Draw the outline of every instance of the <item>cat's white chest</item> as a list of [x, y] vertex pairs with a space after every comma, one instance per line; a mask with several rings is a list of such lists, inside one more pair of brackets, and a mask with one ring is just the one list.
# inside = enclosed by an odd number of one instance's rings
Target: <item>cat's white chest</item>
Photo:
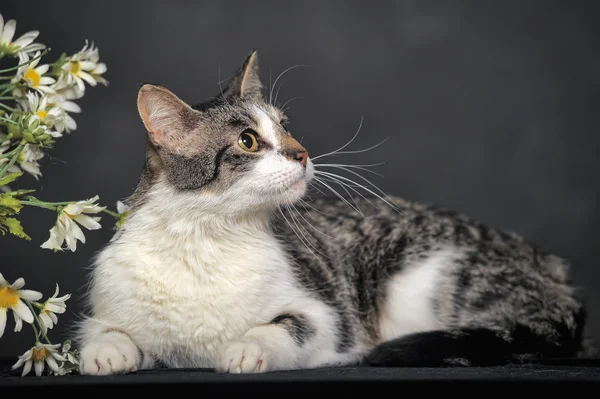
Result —
[[[149, 246], [140, 245], [140, 241], [126, 242], [114, 248], [120, 255], [107, 263], [106, 274], [99, 269], [102, 278], [96, 290], [101, 289], [109, 296], [101, 301], [111, 313], [110, 306], [118, 306], [122, 326], [128, 330], [143, 350], [147, 350], [169, 365], [176, 367], [212, 367], [217, 360], [224, 344], [239, 337], [256, 325], [268, 322], [283, 305], [282, 298], [293, 298], [291, 279], [287, 275], [286, 261], [275, 240], [265, 235], [234, 243], [208, 241], [198, 237], [190, 237], [180, 240], [169, 250], [156, 250]], [[101, 314], [103, 306], [96, 301], [96, 308]], [[110, 260], [110, 250], [103, 257]], [[287, 295], [277, 293], [287, 289]]]

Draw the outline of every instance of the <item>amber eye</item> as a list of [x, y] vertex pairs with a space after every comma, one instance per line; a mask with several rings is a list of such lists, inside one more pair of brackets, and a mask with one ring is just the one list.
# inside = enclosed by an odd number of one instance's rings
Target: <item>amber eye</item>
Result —
[[254, 152], [258, 149], [258, 144], [255, 132], [249, 129], [242, 133], [239, 137], [238, 142], [241, 148], [249, 152]]

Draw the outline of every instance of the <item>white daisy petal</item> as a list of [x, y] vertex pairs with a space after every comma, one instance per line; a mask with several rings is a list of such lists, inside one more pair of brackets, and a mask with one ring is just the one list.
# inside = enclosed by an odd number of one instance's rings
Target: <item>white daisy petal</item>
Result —
[[44, 334], [47, 334], [47, 330], [52, 328], [53, 326], [52, 320], [50, 318], [47, 313], [40, 313], [39, 317], [41, 326], [43, 330]]
[[21, 297], [30, 301], [37, 301], [43, 297], [43, 294], [39, 292], [31, 290], [19, 290], [19, 293]]
[[35, 67], [35, 71], [40, 75], [44, 75], [49, 69], [49, 65], [47, 64], [45, 64], [40, 66], [36, 68]]
[[[54, 78], [46, 76], [44, 76], [40, 78], [39, 85], [50, 85], [55, 83], [56, 81]], [[50, 89], [48, 90], [52, 90], [52, 91], [54, 90]]]
[[92, 72], [92, 74], [97, 75], [99, 75], [104, 73], [107, 71], [107, 67], [106, 64], [102, 63], [98, 63], [96, 67]]
[[51, 355], [47, 355], [45, 360], [51, 370], [57, 373], [59, 372], [59, 368], [57, 363], [53, 356]]
[[89, 230], [96, 230], [101, 228], [102, 227], [96, 220], [89, 216], [82, 214], [78, 214], [80, 215], [75, 215], [73, 216], [73, 220], [74, 220]]
[[20, 332], [22, 328], [23, 324], [22, 319], [14, 312], [12, 312], [14, 317], [15, 325], [14, 332]]
[[3, 335], [5, 330], [7, 319], [7, 309], [3, 307], [0, 307], [0, 339]]
[[35, 363], [34, 367], [36, 376], [41, 376], [44, 369], [44, 361], [35, 361]]
[[83, 71], [80, 71], [78, 75], [81, 79], [83, 79], [89, 84], [92, 86], [96, 86], [97, 84], [96, 80], [88, 73]]
[[32, 363], [33, 363], [31, 359], [30, 359], [25, 362], [25, 365], [23, 369], [22, 376], [24, 376], [30, 373], [32, 367]]
[[51, 303], [47, 303], [45, 306], [45, 309], [51, 312], [61, 314], [65, 312], [66, 308], [66, 306], [59, 306], [55, 304]]
[[51, 352], [51, 356], [55, 359], [61, 362], [64, 362], [69, 360], [56, 352], [52, 351], [54, 352]]
[[28, 360], [24, 358], [26, 357], [19, 357], [17, 362], [16, 363], [12, 365], [11, 369], [14, 370], [22, 366]]
[[27, 46], [33, 42], [38, 36], [39, 35], [39, 31], [29, 31], [23, 35], [13, 43], [16, 47], [23, 48]]
[[82, 71], [91, 71], [95, 69], [97, 65], [96, 64], [95, 62], [87, 61], [80, 61], [79, 65]]
[[12, 308], [15, 313], [22, 319], [26, 322], [30, 324], [34, 321], [34, 317], [29, 308], [23, 302], [19, 300], [16, 305]]
[[50, 229], [50, 236], [48, 240], [41, 245], [41, 248], [58, 250], [62, 250], [62, 245], [65, 238], [64, 233], [61, 232], [58, 227], [55, 226]]
[[12, 19], [5, 24], [4, 29], [1, 36], [0, 37], [0, 43], [4, 43], [8, 44], [11, 43], [12, 39], [13, 39], [16, 28], [16, 21]]
[[25, 282], [24, 278], [20, 277], [22, 278], [18, 278], [11, 286], [12, 289], [18, 290], [22, 288], [25, 284]]

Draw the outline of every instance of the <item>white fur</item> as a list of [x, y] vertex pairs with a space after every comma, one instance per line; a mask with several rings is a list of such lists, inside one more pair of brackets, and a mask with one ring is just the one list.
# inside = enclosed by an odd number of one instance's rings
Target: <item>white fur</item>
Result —
[[[288, 257], [267, 227], [267, 214], [275, 203], [293, 201], [304, 193], [308, 175], [299, 164], [273, 152], [260, 161], [251, 175], [253, 179], [241, 179], [220, 195], [178, 192], [161, 182], [149, 192], [146, 203], [132, 214], [124, 228], [96, 258], [89, 298], [94, 315], [83, 322], [80, 335], [82, 363], [81, 372], [85, 374], [121, 373], [152, 365], [152, 358], [158, 358], [170, 367], [211, 367], [230, 372], [254, 372], [311, 367], [354, 361], [359, 353], [341, 355], [335, 352], [335, 312], [295, 284]], [[301, 312], [318, 328], [315, 336], [300, 349], [282, 327], [265, 324], [281, 313]], [[128, 360], [114, 358], [118, 351], [131, 355], [135, 347], [139, 347], [144, 357], [126, 356]]]
[[383, 307], [379, 325], [380, 331], [380, 339], [384, 341], [412, 333], [430, 331], [443, 328], [441, 321], [436, 318], [433, 312], [432, 300], [434, 296], [434, 292], [439, 286], [441, 274], [447, 266], [452, 264], [454, 260], [459, 254], [456, 248], [446, 248], [433, 254], [421, 262], [406, 266], [405, 270], [393, 277], [387, 288], [387, 299]]
[[273, 120], [269, 114], [258, 106], [254, 106], [255, 116], [259, 123], [258, 133], [266, 138], [269, 143], [277, 150], [279, 149], [281, 144], [278, 135], [276, 134], [275, 127]]

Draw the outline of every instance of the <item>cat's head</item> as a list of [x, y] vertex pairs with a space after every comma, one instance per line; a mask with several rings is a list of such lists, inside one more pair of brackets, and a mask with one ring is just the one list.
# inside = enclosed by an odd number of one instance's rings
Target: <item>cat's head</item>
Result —
[[148, 84], [141, 86], [138, 95], [138, 110], [148, 135], [148, 157], [147, 165], [156, 183], [166, 185], [172, 191], [186, 194], [194, 203], [217, 212], [232, 213], [255, 209], [265, 209], [296, 201], [303, 196], [313, 175], [313, 167], [306, 150], [292, 135], [286, 127], [286, 117], [283, 112], [265, 101], [259, 73], [257, 53], [253, 51], [224, 89], [213, 98], [199, 105], [190, 106], [164, 87]]

